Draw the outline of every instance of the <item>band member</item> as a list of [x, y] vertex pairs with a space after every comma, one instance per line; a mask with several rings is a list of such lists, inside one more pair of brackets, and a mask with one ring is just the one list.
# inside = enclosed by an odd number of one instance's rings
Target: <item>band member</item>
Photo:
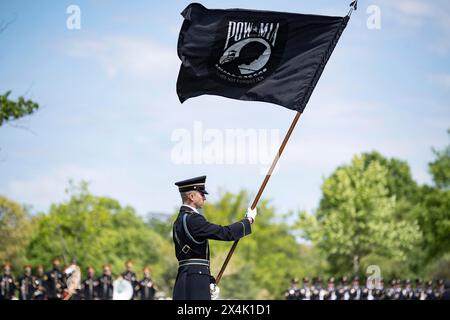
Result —
[[38, 265], [36, 269], [36, 274], [34, 278], [34, 288], [35, 288], [33, 300], [43, 300], [47, 299], [46, 282], [47, 284], [47, 276], [44, 271], [44, 269], [42, 265]]
[[11, 266], [8, 262], [3, 265], [3, 273], [0, 277], [0, 300], [11, 300], [16, 299], [15, 296], [16, 285], [15, 280], [12, 274], [11, 273]]
[[47, 272], [46, 276], [47, 276], [46, 286], [47, 296], [49, 300], [62, 299], [64, 290], [66, 286], [65, 285], [65, 278], [63, 273], [60, 269], [60, 262], [59, 258], [54, 258], [52, 262], [53, 267], [51, 271]]
[[92, 267], [88, 267], [87, 270], [87, 276], [81, 284], [81, 295], [82, 299], [87, 300], [95, 300], [97, 296], [97, 288], [99, 284], [99, 283], [95, 277], [95, 269]]
[[142, 280], [139, 282], [138, 289], [138, 295], [136, 296], [139, 296], [140, 300], [154, 300], [156, 291], [156, 287], [153, 282], [151, 276], [151, 271], [149, 267], [144, 267], [143, 272], [144, 276]]
[[340, 300], [349, 300], [349, 292], [348, 279], [345, 275], [341, 278], [341, 282], [337, 292], [337, 299]]
[[336, 278], [333, 277], [329, 278], [327, 287], [326, 292], [326, 293], [324, 296], [324, 300], [337, 300], [337, 291], [335, 287], [335, 279]]
[[414, 300], [425, 300], [426, 296], [425, 291], [423, 287], [423, 280], [419, 278], [417, 278], [416, 281], [416, 286], [414, 290]]
[[303, 286], [300, 290], [300, 300], [311, 300], [311, 296], [312, 292], [311, 291], [309, 279], [308, 277], [304, 277], [303, 280]]
[[73, 300], [80, 300], [81, 298], [80, 292], [81, 284], [81, 270], [77, 264], [76, 259], [72, 259], [71, 264], [64, 270], [64, 274], [66, 281], [66, 287], [64, 291], [64, 300], [72, 299]]
[[441, 300], [445, 291], [445, 283], [443, 279], [439, 279], [437, 282], [437, 286], [435, 290], [435, 294], [436, 300]]
[[434, 288], [433, 290], [433, 282], [434, 281], [430, 280], [426, 282], [425, 295], [426, 296], [425, 300], [436, 300]]
[[208, 194], [205, 188], [206, 175], [195, 178], [178, 182], [174, 184], [178, 186], [182, 201], [182, 205], [178, 216], [173, 225], [173, 239], [175, 247], [175, 254], [179, 262], [179, 267], [173, 293], [173, 300], [208, 300], [217, 298], [219, 291], [214, 279], [210, 273], [210, 264], [209, 239], [227, 241], [235, 241], [251, 233], [251, 225], [254, 221], [256, 214], [256, 207], [254, 210], [248, 209], [245, 218], [237, 222], [227, 226], [221, 226], [208, 222], [206, 219], [198, 210], [202, 208], [206, 199], [205, 195]]
[[287, 300], [300, 300], [300, 289], [298, 285], [299, 281], [298, 278], [294, 278], [291, 282], [291, 286], [287, 291], [285, 294]]
[[382, 278], [380, 278], [378, 286], [373, 289], [372, 291], [372, 295], [375, 301], [376, 300], [385, 300], [386, 298], [386, 294], [384, 286], [384, 279]]
[[23, 276], [19, 278], [18, 282], [19, 288], [19, 299], [22, 300], [32, 300], [34, 296], [34, 293], [36, 290], [34, 282], [34, 278], [32, 275], [32, 268], [29, 264], [23, 267], [24, 272]]
[[103, 268], [103, 274], [98, 278], [97, 297], [101, 300], [112, 300], [113, 296], [113, 281], [111, 273], [111, 266], [109, 265], [104, 265]]
[[411, 281], [408, 279], [406, 279], [404, 283], [404, 287], [401, 291], [401, 294], [400, 299], [403, 300], [412, 300], [414, 297], [414, 292], [411, 286]]
[[132, 286], [133, 290], [133, 294], [132, 301], [135, 297], [135, 292], [138, 288], [138, 284], [137, 277], [135, 272], [133, 272], [133, 264], [132, 260], [128, 260], [125, 265], [126, 267], [126, 271], [121, 274], [122, 278], [130, 282]]
[[322, 281], [321, 277], [316, 277], [314, 280], [313, 287], [312, 285], [311, 292], [311, 300], [324, 300], [324, 297], [326, 293], [326, 289], [325, 291], [322, 286]]
[[360, 300], [361, 298], [361, 289], [359, 285], [359, 277], [357, 276], [356, 275], [353, 279], [352, 286], [349, 291], [349, 299], [352, 300]]

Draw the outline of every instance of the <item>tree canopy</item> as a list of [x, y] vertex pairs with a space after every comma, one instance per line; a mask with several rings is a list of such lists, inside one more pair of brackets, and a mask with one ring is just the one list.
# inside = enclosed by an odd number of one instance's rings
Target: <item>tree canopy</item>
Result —
[[34, 113], [39, 108], [39, 104], [31, 100], [28, 100], [21, 96], [15, 101], [9, 98], [11, 91], [7, 91], [6, 93], [0, 96], [0, 127], [7, 122], [13, 121]]

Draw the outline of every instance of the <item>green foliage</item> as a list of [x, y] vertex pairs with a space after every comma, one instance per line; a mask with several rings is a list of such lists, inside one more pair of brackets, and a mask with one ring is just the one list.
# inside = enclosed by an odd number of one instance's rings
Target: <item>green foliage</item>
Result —
[[394, 215], [397, 203], [395, 196], [389, 196], [388, 170], [377, 160], [368, 161], [365, 156], [354, 156], [351, 165], [338, 168], [324, 183], [322, 187], [323, 195], [319, 208], [314, 216], [304, 213], [300, 214], [300, 226], [303, 230], [306, 238], [312, 241], [316, 248], [325, 254], [329, 263], [330, 272], [337, 274], [345, 274], [352, 270], [356, 273], [361, 273], [359, 262], [369, 255], [383, 257], [387, 259], [396, 259], [401, 262], [406, 261], [408, 255], [421, 238], [421, 234], [417, 222], [406, 221], [397, 219]]
[[80, 189], [71, 194], [69, 201], [52, 206], [48, 214], [41, 214], [37, 216], [37, 228], [27, 248], [27, 256], [33, 264], [48, 262], [55, 256], [61, 256], [66, 265], [75, 256], [82, 267], [93, 266], [99, 271], [104, 263], [110, 263], [113, 269], [113, 273], [117, 275], [124, 270], [124, 262], [128, 259], [133, 259], [137, 268], [158, 263], [162, 254], [159, 249], [163, 247], [163, 239], [157, 234], [146, 226], [143, 220], [129, 207], [123, 207], [115, 200], [104, 197], [97, 197], [90, 194], [83, 184]]
[[422, 192], [420, 197], [421, 203], [416, 210], [416, 216], [423, 234], [423, 240], [421, 246], [420, 255], [422, 262], [421, 267], [424, 263], [428, 263], [439, 258], [443, 255], [450, 252], [450, 190], [441, 190], [425, 186], [421, 188]]
[[411, 174], [409, 165], [404, 161], [393, 158], [388, 159], [378, 152], [374, 151], [369, 153], [363, 153], [362, 156], [363, 157], [365, 169], [372, 163], [376, 161], [387, 170], [387, 174], [386, 178], [387, 182], [388, 197], [395, 196], [397, 201], [402, 200], [412, 201], [417, 194], [418, 187]]
[[[440, 151], [433, 149], [433, 151], [436, 157], [435, 161], [429, 164], [429, 169], [433, 177], [434, 182], [438, 188], [450, 188], [450, 144], [444, 149]], [[450, 137], [450, 129], [447, 131]]]
[[[302, 246], [297, 243], [292, 231], [292, 227], [284, 221], [266, 201], [261, 201], [258, 206], [258, 214], [257, 221], [252, 227], [252, 235], [241, 239], [232, 259], [229, 264], [223, 277], [221, 295], [225, 298], [251, 299], [258, 298], [281, 298], [290, 278], [320, 272], [319, 265], [320, 260], [316, 260], [315, 264], [308, 264], [313, 259], [308, 259], [310, 253]], [[205, 215], [210, 222], [226, 225], [243, 218], [249, 199], [245, 191], [235, 195], [228, 193], [224, 194], [217, 204], [207, 204], [204, 209]], [[217, 274], [232, 244], [226, 242], [210, 241], [213, 274]]]
[[9, 121], [16, 120], [25, 116], [30, 115], [39, 109], [39, 105], [31, 100], [26, 100], [23, 96], [19, 97], [17, 101], [13, 101], [8, 98], [12, 91], [7, 91], [4, 95], [0, 95], [0, 126]]
[[22, 265], [27, 262], [25, 258], [25, 248], [30, 238], [32, 231], [32, 222], [26, 210], [21, 205], [2, 196], [0, 196], [0, 233], [1, 237], [0, 246], [0, 261], [8, 261], [12, 263], [15, 268], [20, 270]]

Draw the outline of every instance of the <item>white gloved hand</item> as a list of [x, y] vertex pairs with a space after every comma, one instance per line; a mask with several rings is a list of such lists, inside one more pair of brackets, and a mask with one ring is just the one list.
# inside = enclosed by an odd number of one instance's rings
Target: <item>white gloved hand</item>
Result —
[[218, 300], [220, 291], [220, 289], [216, 284], [212, 283], [211, 282], [210, 287], [211, 299], [214, 300]]
[[247, 218], [251, 218], [253, 221], [254, 223], [255, 219], [256, 215], [257, 215], [257, 211], [256, 206], [253, 210], [250, 208], [247, 209], [247, 212], [245, 217]]

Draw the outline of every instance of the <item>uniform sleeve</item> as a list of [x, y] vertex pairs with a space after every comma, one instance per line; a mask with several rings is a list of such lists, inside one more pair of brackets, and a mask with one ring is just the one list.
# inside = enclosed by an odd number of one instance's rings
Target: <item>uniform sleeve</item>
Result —
[[242, 220], [227, 226], [222, 226], [208, 222], [202, 215], [198, 214], [190, 214], [187, 220], [187, 224], [189, 231], [194, 238], [201, 241], [205, 239], [219, 240], [224, 241], [234, 241], [239, 239], [251, 233], [251, 225], [248, 219], [244, 219]]

